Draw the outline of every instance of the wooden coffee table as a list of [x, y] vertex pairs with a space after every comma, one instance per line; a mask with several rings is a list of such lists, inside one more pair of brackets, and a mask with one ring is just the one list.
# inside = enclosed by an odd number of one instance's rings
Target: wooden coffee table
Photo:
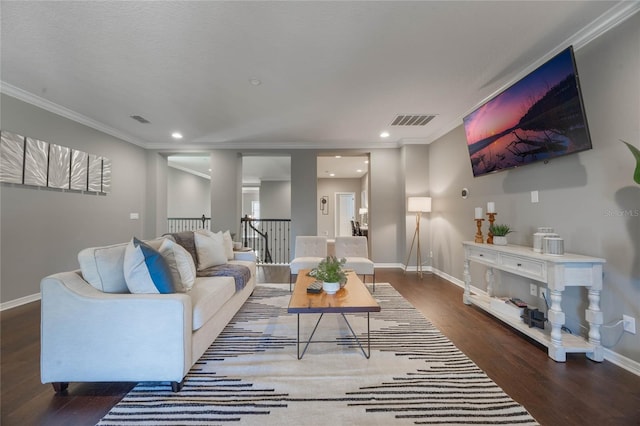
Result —
[[[336, 313], [341, 314], [367, 360], [370, 356], [370, 312], [380, 312], [380, 306], [375, 300], [355, 272], [351, 271], [347, 273], [348, 280], [345, 286], [333, 295], [323, 292], [315, 294], [306, 292], [307, 287], [314, 282], [315, 278], [308, 276], [309, 270], [301, 270], [298, 274], [287, 312], [297, 314], [297, 345], [298, 359], [302, 359], [324, 314], [329, 313]], [[367, 352], [364, 348], [344, 314], [367, 312]], [[300, 314], [313, 314], [318, 312], [320, 315], [311, 334], [305, 344], [304, 349], [300, 353]]]

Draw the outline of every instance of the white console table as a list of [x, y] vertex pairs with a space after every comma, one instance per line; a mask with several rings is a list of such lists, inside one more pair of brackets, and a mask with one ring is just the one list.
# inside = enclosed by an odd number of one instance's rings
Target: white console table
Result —
[[[603, 323], [603, 316], [599, 306], [603, 275], [602, 266], [606, 261], [604, 259], [572, 254], [558, 256], [535, 253], [531, 247], [512, 245], [500, 246], [470, 242], [463, 242], [465, 256], [464, 265], [464, 277], [465, 287], [463, 299], [465, 304], [473, 304], [490, 313], [531, 338], [548, 347], [548, 356], [558, 362], [565, 362], [567, 353], [585, 353], [588, 358], [599, 362], [603, 361], [604, 354], [600, 339], [600, 328]], [[537, 328], [531, 328], [520, 319], [507, 315], [493, 308], [490, 302], [493, 295], [494, 269], [499, 270], [545, 283], [549, 290], [551, 303], [547, 314], [551, 327], [550, 331]], [[572, 286], [587, 287], [589, 304], [585, 312], [585, 317], [590, 326], [587, 339], [561, 331], [566, 319], [561, 305], [564, 288]], [[487, 286], [487, 295], [471, 293], [470, 262], [475, 262], [489, 267], [486, 274]]]

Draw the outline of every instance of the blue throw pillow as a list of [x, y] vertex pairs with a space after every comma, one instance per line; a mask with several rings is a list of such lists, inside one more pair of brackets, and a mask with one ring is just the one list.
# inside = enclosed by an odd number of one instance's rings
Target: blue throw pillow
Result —
[[157, 293], [168, 294], [176, 292], [172, 274], [168, 264], [161, 254], [150, 246], [134, 237], [125, 249], [124, 264], [124, 274], [126, 283], [131, 293]]

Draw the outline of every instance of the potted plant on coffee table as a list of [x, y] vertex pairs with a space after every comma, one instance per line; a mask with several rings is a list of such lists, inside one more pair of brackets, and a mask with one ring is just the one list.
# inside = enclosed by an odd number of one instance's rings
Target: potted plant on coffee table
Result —
[[328, 256], [320, 262], [317, 267], [313, 269], [310, 275], [314, 276], [318, 280], [323, 282], [323, 290], [328, 294], [333, 294], [337, 292], [347, 280], [347, 276], [343, 269], [346, 260], [345, 258], [339, 259], [334, 256]]
[[490, 227], [490, 231], [493, 236], [493, 245], [507, 245], [507, 235], [512, 232], [509, 226], [505, 224], [496, 224], [491, 226]]

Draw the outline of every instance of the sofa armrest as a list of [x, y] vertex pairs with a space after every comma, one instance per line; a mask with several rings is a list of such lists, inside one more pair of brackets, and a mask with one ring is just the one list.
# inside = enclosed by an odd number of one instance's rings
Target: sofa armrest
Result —
[[191, 366], [192, 305], [190, 297], [185, 294], [123, 294], [103, 293], [91, 286], [76, 272], [65, 272], [46, 277], [41, 282], [41, 378], [43, 383], [82, 381], [171, 381], [180, 382]]
[[256, 255], [255, 251], [234, 251], [234, 260], [248, 261], [253, 262], [255, 263], [257, 258]]

